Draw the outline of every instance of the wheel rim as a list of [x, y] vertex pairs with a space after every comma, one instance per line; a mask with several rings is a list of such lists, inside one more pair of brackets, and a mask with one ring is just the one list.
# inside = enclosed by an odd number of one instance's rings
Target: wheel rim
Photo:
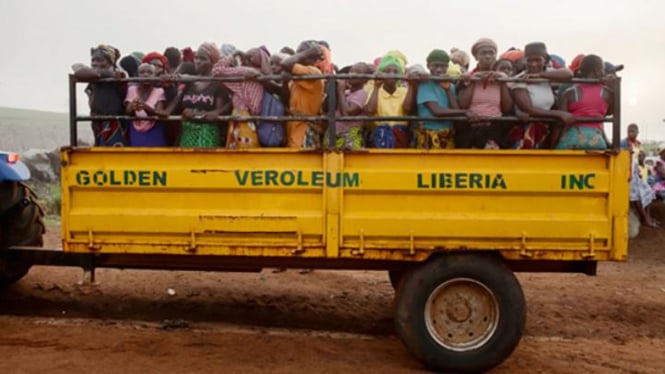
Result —
[[473, 350], [483, 346], [496, 332], [499, 320], [499, 309], [496, 297], [492, 291], [480, 282], [467, 278], [455, 278], [442, 283], [432, 292], [427, 300], [425, 310], [425, 319], [427, 328], [430, 335], [437, 343], [450, 350], [461, 352]]

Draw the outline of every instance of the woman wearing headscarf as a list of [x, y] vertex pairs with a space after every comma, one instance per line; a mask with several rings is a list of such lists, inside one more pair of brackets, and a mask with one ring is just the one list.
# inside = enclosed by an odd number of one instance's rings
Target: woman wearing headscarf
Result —
[[500, 59], [507, 59], [511, 61], [513, 65], [514, 74], [516, 75], [522, 73], [526, 67], [526, 64], [524, 56], [524, 51], [514, 48], [512, 48], [500, 55]]
[[[153, 82], [141, 82], [138, 84], [129, 86], [125, 101], [126, 113], [138, 117], [146, 117], [150, 116], [161, 115], [164, 107], [164, 90]], [[137, 119], [130, 122], [129, 130], [130, 146], [141, 147], [163, 147], [167, 145], [165, 130], [164, 125], [158, 121], [141, 119]], [[139, 67], [139, 77], [144, 78], [151, 78], [155, 77], [155, 68], [152, 64], [146, 63], [142, 63]]]
[[[567, 125], [573, 124], [575, 120], [571, 114], [565, 111], [552, 109], [555, 103], [555, 96], [550, 82], [558, 82], [570, 81], [574, 76], [569, 69], [546, 69], [549, 57], [545, 43], [539, 42], [526, 44], [524, 51], [527, 65], [527, 71], [519, 76], [526, 78], [544, 78], [551, 81], [541, 83], [515, 83], [512, 88], [512, 96], [516, 106], [516, 114], [524, 120], [528, 120], [529, 116], [535, 116], [551, 118]], [[553, 147], [551, 133], [556, 125], [540, 122], [531, 122], [514, 127], [509, 135], [514, 143], [514, 149], [544, 149]]]
[[[165, 103], [163, 113], [165, 116], [172, 115], [181, 99], [179, 95], [178, 85], [163, 78], [162, 82], [155, 83], [154, 87], [163, 89]], [[152, 65], [155, 69], [155, 77], [166, 78], [169, 73], [170, 65], [168, 58], [164, 55], [158, 52], [150, 52], [143, 57], [142, 62]], [[160, 127], [164, 127], [165, 129], [168, 147], [176, 144], [181, 128], [180, 124], [175, 122], [165, 122], [157, 124]]]
[[[398, 84], [398, 80], [393, 78], [376, 79], [368, 101], [365, 107], [367, 115], [386, 116], [405, 116], [412, 110], [417, 90], [417, 81], [410, 81], [407, 87]], [[407, 121], [388, 121], [380, 120], [373, 129], [371, 137], [371, 144], [377, 148], [408, 148], [410, 141], [409, 136], [408, 125]], [[378, 67], [379, 77], [383, 74], [405, 74], [406, 58], [398, 51], [392, 51], [381, 58]]]
[[[123, 103], [126, 92], [126, 85], [113, 82], [94, 82], [100, 79], [107, 78], [125, 78], [124, 73], [117, 69], [116, 65], [121, 53], [115, 48], [109, 45], [100, 45], [91, 49], [91, 67], [74, 65], [75, 71], [74, 76], [81, 81], [92, 81], [85, 90], [88, 95], [91, 115], [108, 115], [115, 116], [124, 114], [124, 107]], [[91, 123], [96, 146], [123, 146], [128, 144], [127, 125], [121, 121], [117, 120], [95, 120]]]
[[[585, 55], [583, 54], [577, 54], [573, 59], [568, 67], [569, 70], [573, 73], [574, 77], [579, 77], [581, 63]], [[564, 82], [559, 85], [557, 92], [557, 102], [560, 107], [566, 91], [573, 86], [573, 82]]]
[[[221, 142], [220, 129], [217, 119], [221, 114], [226, 113], [231, 109], [231, 103], [225, 97], [220, 85], [211, 81], [201, 81], [188, 84], [184, 90], [181, 103], [182, 109], [182, 131], [180, 139], [180, 147], [219, 147]], [[213, 66], [220, 60], [220, 53], [215, 43], [203, 43], [197, 50], [195, 58], [195, 64], [197, 75], [203, 77], [211, 77]]]
[[460, 66], [462, 70], [462, 73], [468, 71], [470, 62], [470, 58], [467, 52], [461, 50], [455, 47], [452, 47], [450, 55], [450, 59], [451, 63]]
[[[259, 48], [248, 50], [245, 56], [246, 66], [238, 66], [232, 55], [223, 56], [213, 67], [213, 75], [222, 77], [227, 76], [239, 76], [252, 77], [261, 74], [270, 74], [270, 65], [268, 53]], [[241, 117], [260, 114], [264, 88], [259, 81], [245, 80], [240, 82], [225, 82], [221, 83], [232, 93], [233, 115]], [[228, 130], [226, 147], [234, 149], [259, 147], [256, 124], [252, 121], [242, 120], [230, 121]], [[261, 65], [268, 71], [261, 71]]]
[[[478, 116], [487, 117], [500, 117], [505, 113], [509, 113], [514, 105], [508, 88], [505, 82], [498, 82], [496, 78], [506, 78], [505, 74], [493, 70], [493, 66], [496, 61], [497, 51], [497, 44], [489, 38], [480, 38], [471, 48], [472, 54], [477, 61], [477, 65], [472, 76], [482, 80], [466, 81], [467, 87], [460, 90], [459, 103], [461, 108], [468, 109]], [[469, 123], [461, 123], [456, 126], [456, 148], [497, 149], [506, 147], [504, 140], [505, 127], [501, 124], [488, 121]]]
[[[475, 118], [471, 112], [459, 109], [455, 86], [450, 82], [429, 80], [419, 83], [417, 93], [418, 115], [422, 117], [433, 117], [466, 116], [471, 120]], [[451, 149], [455, 147], [455, 132], [453, 122], [449, 120], [435, 121], [423, 121], [417, 132], [416, 148], [425, 149]], [[446, 74], [450, 60], [449, 55], [443, 50], [435, 49], [427, 56], [427, 66], [432, 76], [439, 77]]]
[[[576, 117], [595, 117], [601, 119], [613, 112], [613, 93], [600, 83], [576, 83], [570, 88], [566, 90], [560, 103], [560, 110], [569, 112]], [[564, 128], [557, 145], [556, 149], [606, 149], [608, 145], [605, 137], [603, 122], [593, 123], [577, 123]], [[579, 71], [579, 77], [589, 79], [601, 79], [604, 75], [604, 64], [601, 57], [594, 55], [588, 55], [583, 58]]]

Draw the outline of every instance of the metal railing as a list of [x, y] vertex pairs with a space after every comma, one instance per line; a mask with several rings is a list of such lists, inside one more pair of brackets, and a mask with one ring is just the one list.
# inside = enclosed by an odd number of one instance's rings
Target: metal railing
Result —
[[[457, 78], [445, 76], [428, 76], [415, 78], [404, 75], [344, 74], [331, 75], [327, 74], [294, 76], [287, 74], [282, 75], [262, 75], [254, 77], [195, 77], [191, 76], [160, 78], [107, 78], [92, 81], [93, 83], [106, 82], [128, 83], [132, 82], [179, 83], [189, 83], [205, 81], [223, 82], [260, 81], [307, 80], [326, 80], [326, 90], [328, 111], [326, 115], [301, 115], [269, 116], [254, 115], [244, 116], [224, 115], [217, 118], [219, 122], [239, 120], [284, 122], [293, 121], [324, 121], [328, 123], [328, 135], [331, 139], [335, 139], [335, 122], [340, 121], [358, 121], [369, 122], [392, 121], [446, 121], [467, 122], [468, 118], [464, 116], [431, 117], [411, 116], [337, 116], [337, 79], [395, 79], [424, 81], [428, 80], [439, 81], [457, 81]], [[69, 97], [70, 111], [69, 115], [70, 135], [70, 146], [77, 146], [78, 142], [77, 123], [88, 121], [121, 120], [156, 120], [166, 122], [178, 122], [183, 120], [181, 116], [156, 117], [158, 116], [139, 117], [124, 115], [100, 115], [78, 116], [77, 111], [77, 98], [76, 83], [92, 83], [88, 81], [80, 81], [73, 75], [69, 75]], [[621, 78], [617, 77], [608, 82], [597, 79], [586, 79], [574, 78], [569, 83], [609, 83], [613, 92], [613, 115], [600, 118], [594, 117], [576, 117], [576, 123], [586, 123], [613, 122], [611, 150], [620, 151], [621, 85]], [[487, 117], [480, 116], [476, 121], [499, 123], [517, 123], [522, 120], [515, 116]], [[548, 79], [525, 79], [510, 77], [495, 79], [499, 82], [548, 83]], [[546, 117], [530, 116], [528, 122], [557, 123], [557, 120]], [[332, 140], [327, 149], [334, 149], [336, 143]], [[479, 81], [479, 78], [472, 78], [473, 81]]]

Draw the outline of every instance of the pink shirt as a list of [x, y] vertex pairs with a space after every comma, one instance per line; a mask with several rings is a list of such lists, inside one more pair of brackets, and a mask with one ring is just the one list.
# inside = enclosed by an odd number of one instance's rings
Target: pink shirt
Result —
[[[575, 84], [573, 87], [573, 92], [571, 100], [568, 105], [568, 111], [576, 117], [596, 117], [600, 118], [605, 116], [609, 107], [608, 103], [603, 97], [603, 84]], [[603, 122], [598, 123], [581, 123], [577, 125], [579, 126], [591, 127], [603, 130]]]
[[[161, 88], [152, 88], [149, 97], [144, 101], [146, 105], [154, 109], [159, 102], [165, 100], [164, 90]], [[148, 132], [154, 125], [156, 121], [148, 120], [136, 120], [132, 122], [135, 130], [139, 132]], [[129, 85], [125, 101], [125, 105], [135, 99], [140, 99], [139, 90], [139, 85]], [[140, 117], [148, 117], [148, 114], [143, 110], [135, 111], [135, 116]]]
[[[251, 115], [260, 115], [264, 89], [263, 85], [257, 81], [241, 81], [239, 82], [222, 82], [226, 87], [233, 92], [232, 101], [234, 109], [239, 112], [247, 111]], [[230, 55], [219, 60], [213, 67], [213, 76], [243, 76], [247, 73], [257, 71], [254, 68], [242, 66], [232, 67], [231, 64], [233, 60]]]
[[476, 82], [474, 88], [473, 95], [469, 109], [471, 111], [479, 116], [498, 117], [502, 115], [501, 108], [501, 83], [488, 83], [484, 89], [482, 82]]

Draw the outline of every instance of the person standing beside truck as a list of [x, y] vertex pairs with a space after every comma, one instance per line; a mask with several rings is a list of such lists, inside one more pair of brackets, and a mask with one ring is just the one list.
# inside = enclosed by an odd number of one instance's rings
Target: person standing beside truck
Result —
[[638, 163], [638, 157], [641, 150], [641, 142], [637, 139], [639, 134], [639, 128], [637, 124], [631, 123], [627, 128], [627, 137], [621, 140], [620, 145], [622, 149], [626, 149], [631, 152], [632, 160], [632, 164]]
[[[652, 188], [658, 198], [662, 200], [665, 199], [665, 149], [661, 149], [659, 152], [659, 158], [656, 162], [653, 168], [653, 184]], [[638, 158], [641, 166], [639, 166], [640, 175], [644, 181], [648, 177], [646, 167], [643, 166], [646, 157], [644, 152], [640, 150]]]
[[632, 123], [627, 128], [628, 137], [619, 142], [622, 149], [628, 149], [631, 153], [631, 173], [629, 194], [630, 204], [631, 208], [637, 213], [641, 223], [649, 227], [655, 228], [659, 227], [659, 222], [652, 218], [650, 211], [650, 204], [654, 201], [656, 196], [654, 192], [648, 184], [641, 179], [638, 166], [639, 164], [639, 154], [641, 151], [641, 142], [637, 139], [639, 132], [638, 124]]
[[[293, 115], [319, 115], [321, 111], [324, 91], [324, 80], [320, 79], [313, 80], [295, 80], [290, 83], [289, 111]], [[284, 70], [296, 76], [301, 75], [314, 75], [321, 74], [321, 70], [314, 65], [324, 58], [323, 53], [318, 44], [311, 42], [304, 42], [299, 45], [296, 54], [281, 62]], [[289, 121], [286, 128], [287, 132], [287, 146], [291, 148], [319, 149], [321, 145], [321, 139], [324, 129], [321, 123], [310, 121]]]
[[[417, 98], [418, 116], [423, 117], [446, 117], [458, 115], [466, 116], [473, 120], [473, 115], [469, 111], [460, 109], [457, 100], [455, 85], [448, 81], [441, 81], [430, 80], [422, 82], [418, 85]], [[420, 149], [455, 149], [455, 131], [453, 122], [449, 120], [441, 121], [423, 121], [416, 133], [416, 147]], [[444, 76], [448, 69], [450, 58], [444, 50], [435, 49], [427, 56], [427, 66], [432, 76], [437, 77]]]
[[[75, 76], [78, 80], [91, 82], [85, 90], [88, 95], [91, 115], [118, 116], [124, 114], [124, 101], [126, 93], [126, 85], [115, 82], [95, 82], [104, 78], [125, 78], [125, 73], [117, 69], [116, 65], [121, 53], [115, 48], [109, 45], [100, 45], [91, 49], [91, 68], [78, 63], [73, 66]], [[95, 146], [124, 146], [128, 144], [127, 124], [114, 118], [109, 120], [92, 120], [92, 127]]]
[[[225, 100], [221, 86], [215, 82], [209, 81], [189, 83], [184, 90], [181, 102], [183, 119], [180, 140], [180, 147], [197, 147], [212, 148], [220, 146], [220, 128], [217, 119], [221, 114], [230, 110], [231, 106], [230, 100]], [[213, 43], [203, 43], [196, 52], [195, 61], [197, 76], [208, 77], [212, 76], [213, 65], [220, 59], [220, 52]]]

